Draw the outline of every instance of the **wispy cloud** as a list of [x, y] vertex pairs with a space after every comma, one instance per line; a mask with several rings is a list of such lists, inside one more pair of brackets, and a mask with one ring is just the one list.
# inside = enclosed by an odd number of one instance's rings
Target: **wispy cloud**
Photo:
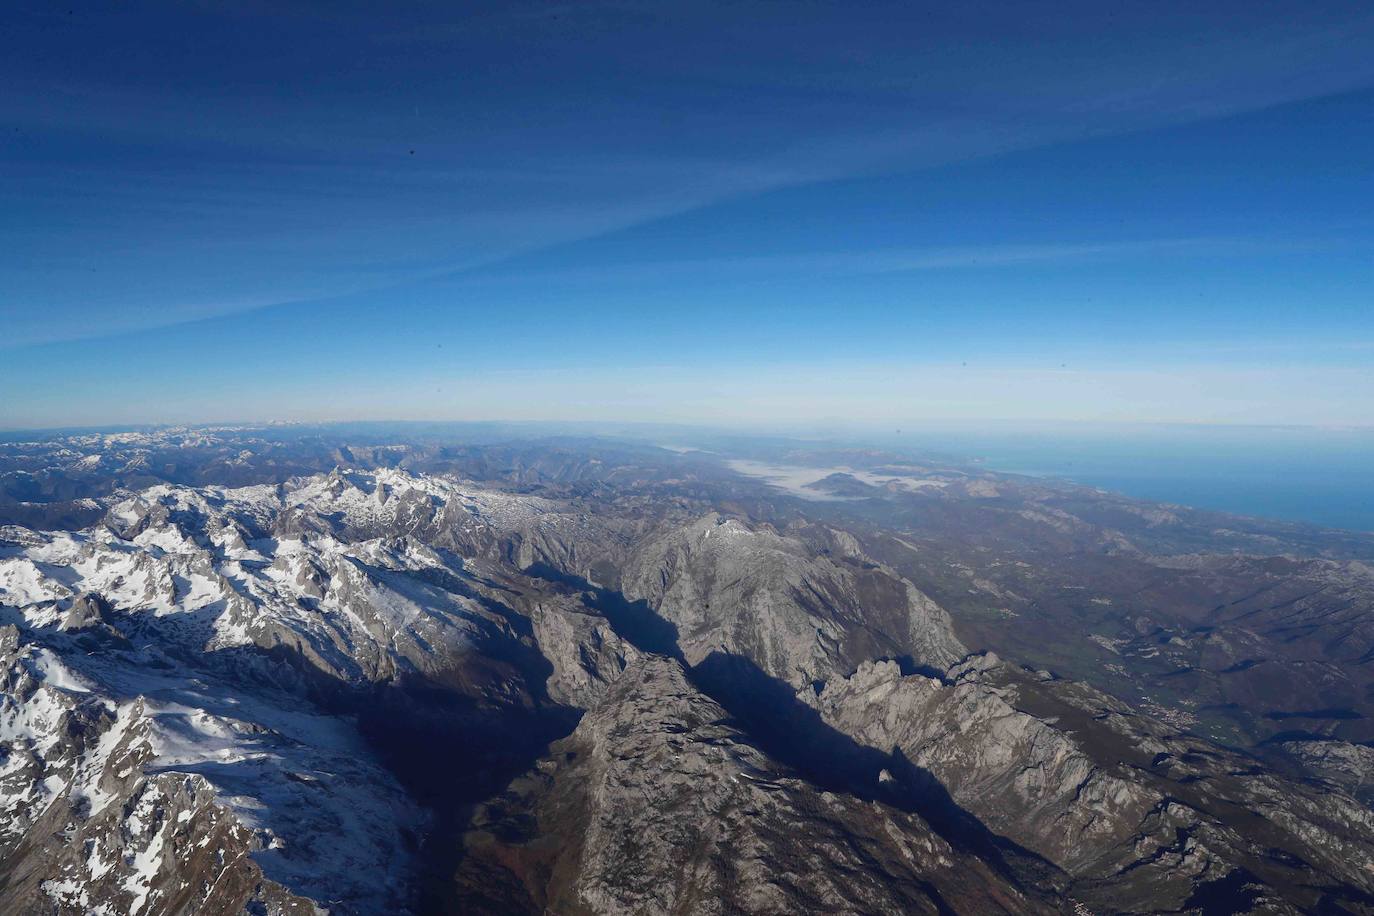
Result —
[[490, 284], [559, 281], [606, 283], [625, 280], [672, 280], [707, 277], [714, 281], [783, 275], [798, 277], [882, 275], [949, 270], [1013, 268], [1026, 265], [1085, 263], [1148, 259], [1162, 261], [1175, 259], [1245, 257], [1352, 248], [1357, 245], [1347, 240], [1223, 237], [1202, 236], [1107, 242], [1077, 241], [1037, 244], [1020, 243], [863, 249], [856, 251], [814, 251], [775, 255], [748, 255], [607, 263], [584, 266], [546, 268], [525, 260], [474, 266], [470, 272], [471, 283]]
[[[1177, 29], [1139, 22], [1112, 32], [1105, 13], [1088, 6], [1050, 20], [1042, 11], [1000, 11], [1007, 32], [1027, 39], [1010, 43], [985, 35], [977, 19], [949, 13], [929, 37], [909, 28], [876, 28], [837, 6], [771, 25], [776, 41], [761, 39], [762, 7], [732, 3], [665, 15], [656, 5], [531, 5], [479, 19], [451, 17], [378, 31], [372, 19], [332, 14], [325, 24], [304, 10], [226, 9], [236, 23], [275, 28], [326, 28], [340, 50], [376, 72], [321, 81], [310, 58], [275, 57], [262, 74], [243, 69], [216, 83], [223, 59], [169, 80], [121, 70], [8, 72], [4, 112], [10, 181], [4, 199], [48, 216], [4, 233], [15, 259], [44, 272], [44, 282], [6, 273], [6, 346], [126, 332], [239, 311], [403, 286], [767, 192], [858, 175], [880, 175], [1233, 114], [1374, 84], [1374, 14], [1367, 10], [1254, 17], [1239, 27], [1179, 8]], [[812, 270], [918, 270], [1141, 255], [1144, 249], [1082, 243], [806, 256]], [[54, 170], [53, 142], [97, 158]], [[1177, 240], [1150, 244], [1169, 257], [1216, 242]], [[730, 269], [741, 272], [781, 267], [743, 252]], [[22, 321], [42, 312], [81, 320]], [[591, 20], [584, 45], [567, 40]]]

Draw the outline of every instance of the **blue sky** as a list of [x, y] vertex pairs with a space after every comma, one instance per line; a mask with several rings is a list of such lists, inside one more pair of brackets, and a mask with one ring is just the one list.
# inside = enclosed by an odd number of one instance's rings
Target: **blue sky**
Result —
[[765, 424], [985, 419], [1372, 425], [1374, 413], [1374, 6], [1313, 2], [970, 4], [624, 3], [580, 4], [34, 4], [10, 14], [0, 51], [0, 427], [254, 419], [407, 418], [628, 419]]

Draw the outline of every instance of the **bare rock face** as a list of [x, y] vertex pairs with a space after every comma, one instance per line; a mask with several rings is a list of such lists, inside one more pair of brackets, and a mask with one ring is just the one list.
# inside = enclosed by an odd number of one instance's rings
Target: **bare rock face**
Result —
[[631, 599], [642, 600], [677, 627], [679, 644], [686, 660], [693, 665], [715, 652], [749, 657], [765, 672], [798, 687], [846, 673], [866, 657], [910, 655], [917, 663], [942, 669], [965, 654], [944, 611], [905, 580], [859, 557], [818, 557], [801, 542], [763, 527], [750, 527], [738, 520], [713, 514], [638, 545], [622, 574], [622, 590]]
[[1337, 740], [1284, 741], [1281, 746], [1284, 751], [1302, 762], [1306, 770], [1329, 780], [1357, 797], [1369, 802], [1374, 802], [1374, 747]]
[[60, 626], [63, 631], [73, 631], [109, 627], [111, 610], [109, 604], [99, 594], [87, 593], [79, 596], [73, 601], [71, 607], [64, 616]]
[[[952, 667], [943, 680], [903, 674], [893, 662], [866, 663], [851, 677], [799, 695], [818, 710], [826, 722], [866, 746], [891, 752], [993, 830], [1061, 867], [1077, 880], [1070, 893], [1093, 908], [1144, 913], [1169, 904], [1183, 910], [1219, 887], [1248, 907], [1301, 910], [1349, 896], [1358, 901], [1374, 890], [1374, 814], [1346, 794], [1279, 778], [1250, 758], [1174, 732], [1096, 690], [1007, 666], [986, 655]], [[1231, 818], [1238, 803], [1262, 820]], [[1291, 863], [1301, 861], [1317, 873], [1296, 877]]]
[[614, 681], [641, 656], [640, 651], [620, 636], [604, 617], [570, 601], [542, 601], [534, 606], [531, 616], [535, 640], [553, 668], [546, 687], [550, 697], [555, 701], [583, 708], [596, 705]]
[[648, 655], [630, 666], [570, 736], [554, 745], [544, 760], [480, 813], [467, 840], [468, 856], [458, 876], [460, 893], [475, 906], [508, 911], [579, 913], [710, 913], [1039, 912], [1057, 911], [1047, 897], [1029, 896], [981, 862], [953, 848], [918, 816], [879, 802], [818, 790], [769, 758], [732, 726], [724, 709], [695, 689], [678, 661]]
[[912, 765], [935, 776], [957, 801], [972, 806], [988, 827], [1071, 869], [1126, 839], [1158, 797], [1098, 766], [1069, 736], [1045, 722], [1016, 709], [1003, 691], [977, 677], [986, 659], [953, 668], [951, 683], [919, 675], [904, 677], [893, 662], [864, 663], [850, 678], [830, 683], [809, 698], [827, 722], [867, 746], [900, 751]]

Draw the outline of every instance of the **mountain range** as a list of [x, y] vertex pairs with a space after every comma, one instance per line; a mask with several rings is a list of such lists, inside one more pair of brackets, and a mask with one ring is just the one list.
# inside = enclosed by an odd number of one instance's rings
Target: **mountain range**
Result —
[[439, 430], [211, 427], [58, 434], [0, 443], [0, 911], [19, 913], [1232, 913], [1374, 913], [1374, 536], [1143, 502], [1103, 491], [907, 454], [778, 439], [708, 438], [685, 444], [565, 435], [459, 436]]

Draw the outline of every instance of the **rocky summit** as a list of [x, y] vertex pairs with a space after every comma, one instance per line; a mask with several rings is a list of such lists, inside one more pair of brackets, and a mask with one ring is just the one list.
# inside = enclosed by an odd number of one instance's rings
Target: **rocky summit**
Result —
[[[799, 443], [736, 455], [597, 440], [543, 440], [455, 447], [400, 439], [286, 438], [270, 430], [204, 429], [64, 437], [0, 447], [0, 911], [18, 914], [255, 914], [1336, 913], [1374, 913], [1374, 680], [1374, 538], [1148, 504], [1096, 491], [879, 453], [822, 454]], [[817, 469], [815, 487], [798, 492], [748, 470], [760, 462]]]

